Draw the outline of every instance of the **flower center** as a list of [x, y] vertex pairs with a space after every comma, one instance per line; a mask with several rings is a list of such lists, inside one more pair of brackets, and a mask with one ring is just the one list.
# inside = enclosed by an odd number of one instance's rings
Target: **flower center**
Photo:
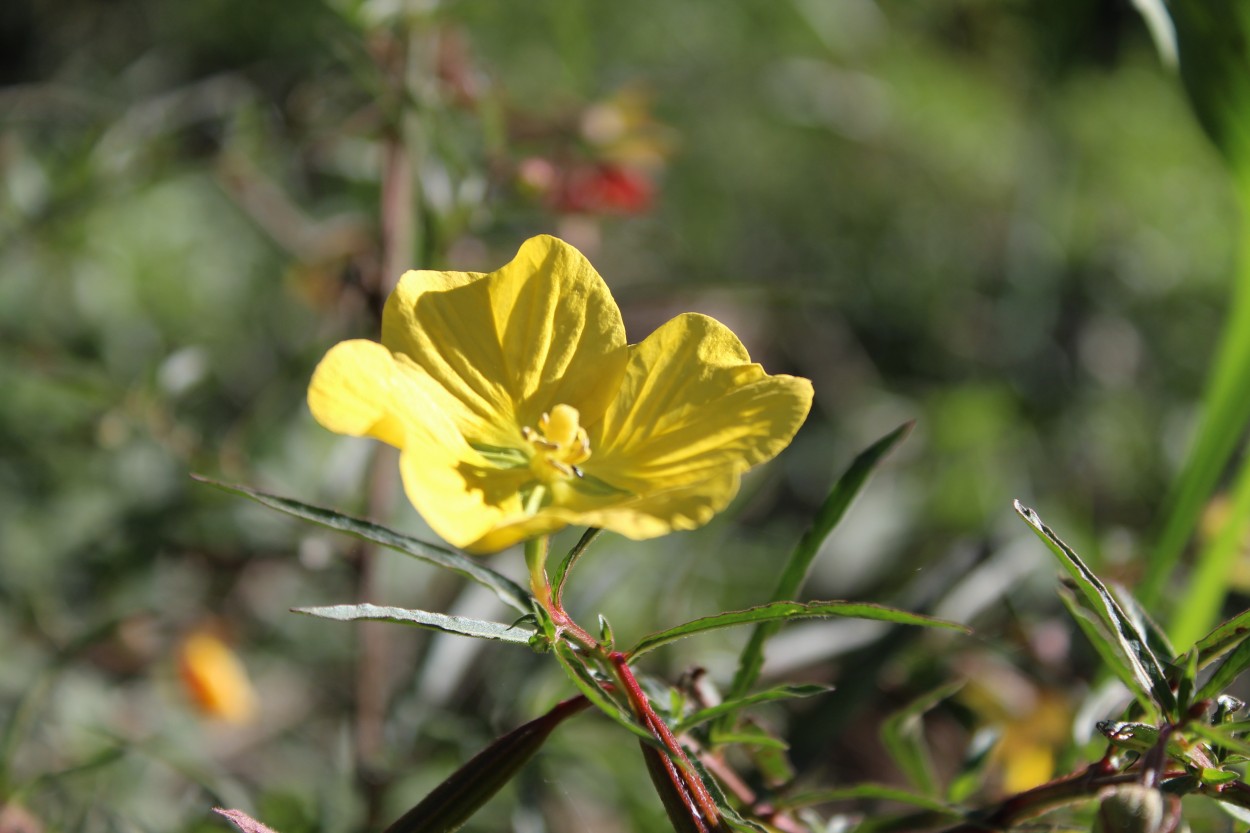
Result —
[[541, 416], [536, 430], [527, 426], [522, 428], [522, 434], [531, 447], [530, 468], [542, 481], [551, 481], [559, 478], [582, 477], [582, 472], [578, 465], [592, 456], [587, 431], [579, 425], [579, 412], [573, 407], [559, 403], [549, 412]]

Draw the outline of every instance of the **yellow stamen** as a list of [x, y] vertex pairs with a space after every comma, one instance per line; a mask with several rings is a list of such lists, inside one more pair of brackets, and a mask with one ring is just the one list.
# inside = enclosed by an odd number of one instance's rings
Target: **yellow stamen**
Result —
[[540, 417], [537, 430], [527, 427], [522, 428], [522, 434], [532, 447], [530, 467], [541, 480], [550, 480], [560, 477], [581, 477], [581, 472], [577, 465], [588, 459], [591, 455], [589, 439], [586, 430], [579, 425], [579, 412], [573, 407], [563, 404], [559, 404]]

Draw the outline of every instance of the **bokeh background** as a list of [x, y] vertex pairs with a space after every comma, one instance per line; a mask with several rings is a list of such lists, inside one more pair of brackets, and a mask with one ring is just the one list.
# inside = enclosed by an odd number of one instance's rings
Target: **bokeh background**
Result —
[[[1032, 505], [1107, 576], [1133, 583], [1184, 454], [1229, 296], [1238, 215], [1228, 177], [1136, 11], [1124, 0], [724, 0], [715, 4], [357, 0], [10, 0], [0, 7], [0, 728], [0, 830], [204, 831], [225, 829], [209, 807], [240, 806], [282, 832], [379, 830], [490, 739], [572, 693], [554, 665], [511, 646], [484, 645], [392, 627], [380, 632], [293, 615], [289, 607], [358, 600], [503, 617], [487, 596], [429, 568], [286, 519], [191, 480], [192, 471], [373, 517], [417, 535], [430, 535], [369, 443], [332, 435], [312, 423], [303, 396], [313, 366], [335, 341], [377, 335], [380, 302], [403, 268], [497, 269], [530, 234], [556, 233], [583, 249], [611, 285], [635, 342], [676, 312], [703, 311], [729, 323], [768, 370], [812, 378], [818, 404], [792, 448], [748, 481], [732, 510], [705, 529], [639, 545], [607, 537], [577, 569], [568, 603], [586, 622], [605, 612], [621, 639], [766, 597], [777, 568], [838, 473], [866, 445], [908, 419], [917, 423], [823, 551], [805, 595], [880, 601], [970, 622], [976, 635], [954, 638], [834, 624], [792, 626], [772, 644], [769, 674], [837, 684], [837, 693], [763, 714], [791, 738], [794, 763], [814, 785], [899, 779], [875, 735], [881, 716], [946, 679], [973, 681], [930, 720], [939, 769], [949, 771], [978, 727], [1004, 728], [999, 786], [1018, 786], [1074, 763], [1068, 725], [1094, 689], [1091, 656], [1056, 602], [1053, 562], [1011, 510], [1013, 497]], [[467, 830], [656, 831], [667, 825], [631, 738], [590, 715], [571, 724]], [[658, 652], [645, 669], [670, 680], [697, 663], [725, 683], [745, 633], [724, 632]], [[237, 661], [247, 674], [217, 701], [186, 682], [195, 660], [227, 678]], [[520, 553], [503, 553], [491, 565], [520, 575]]]

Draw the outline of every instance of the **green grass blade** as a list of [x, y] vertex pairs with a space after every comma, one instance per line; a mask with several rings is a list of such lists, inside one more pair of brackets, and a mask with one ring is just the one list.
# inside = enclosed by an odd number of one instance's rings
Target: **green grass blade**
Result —
[[739, 625], [769, 622], [782, 623], [793, 620], [811, 618], [858, 618], [885, 621], [900, 624], [936, 627], [966, 632], [970, 630], [961, 624], [870, 603], [839, 601], [819, 601], [808, 603], [779, 601], [742, 610], [726, 612], [698, 619], [643, 637], [629, 653], [634, 658], [681, 638], [705, 632]]
[[1176, 700], [1159, 659], [1150, 648], [1146, 639], [1136, 627], [1107, 588], [1070, 547], [1061, 540], [1046, 526], [1035, 512], [1016, 501], [1015, 509], [1052, 551], [1076, 584], [1077, 588], [1115, 641], [1116, 646], [1131, 669], [1135, 687], [1139, 687], [1160, 706], [1164, 714], [1176, 718]]
[[[908, 422], [897, 428], [859, 454], [837, 481], [818, 511], [810, 529], [800, 539], [782, 571], [770, 601], [782, 601], [797, 597], [812, 563], [822, 544], [841, 520], [877, 465], [910, 431], [914, 423]], [[768, 622], [758, 625], [741, 653], [736, 674], [726, 694], [730, 698], [742, 697], [754, 684], [762, 668], [764, 643], [777, 631], [779, 623]]]
[[[1174, 487], [1164, 525], [1138, 594], [1143, 603], [1152, 607], [1158, 603], [1181, 554], [1192, 537], [1202, 511], [1250, 421], [1250, 396], [1246, 395], [1246, 379], [1250, 377], [1250, 224], [1249, 220], [1241, 230], [1241, 249], [1232, 292], [1232, 308], [1201, 405], [1201, 417], [1188, 456]], [[1177, 644], [1185, 644], [1184, 635], [1174, 627], [1172, 631]], [[1210, 594], [1210, 587], [1196, 587], [1190, 593]], [[1197, 622], [1185, 621], [1185, 628], [1201, 629]], [[1187, 597], [1177, 611], [1188, 610], [1190, 601]], [[1250, 198], [1243, 198], [1243, 204], [1250, 204]]]
[[392, 622], [464, 636], [527, 645], [535, 634], [535, 630], [501, 623], [427, 611], [406, 609], [365, 603], [315, 607], [293, 608], [292, 612], [339, 621], [381, 621]]
[[519, 585], [501, 574], [460, 553], [407, 536], [370, 521], [352, 517], [332, 510], [273, 495], [239, 485], [222, 483], [193, 474], [194, 479], [224, 491], [245, 497], [281, 512], [374, 543], [457, 573], [494, 591], [502, 601], [524, 614], [530, 614], [533, 608], [530, 594]]
[[1231, 510], [1219, 534], [1199, 552], [1196, 565], [1185, 593], [1173, 614], [1171, 630], [1178, 644], [1188, 644], [1210, 629], [1218, 618], [1228, 592], [1229, 577], [1240, 553], [1245, 531], [1245, 519], [1250, 516], [1250, 456], [1242, 460], [1234, 491]]

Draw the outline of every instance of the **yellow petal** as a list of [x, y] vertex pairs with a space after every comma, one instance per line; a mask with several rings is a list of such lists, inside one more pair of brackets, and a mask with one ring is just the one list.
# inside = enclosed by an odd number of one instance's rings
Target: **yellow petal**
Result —
[[447, 393], [440, 403], [473, 442], [506, 445], [517, 442], [521, 425], [535, 426], [541, 414], [562, 403], [576, 408], [586, 420], [597, 419], [611, 400], [628, 355], [621, 316], [602, 278], [576, 249], [554, 238], [543, 236], [526, 241], [512, 262], [492, 274], [416, 271], [404, 275], [384, 311], [383, 344], [409, 357]]
[[740, 475], [750, 467], [772, 458], [788, 445], [810, 409], [812, 390], [808, 380], [783, 375], [769, 376], [750, 359], [738, 338], [718, 321], [702, 315], [690, 314], [674, 318], [633, 349], [619, 394], [600, 423], [591, 428], [592, 456], [584, 466], [587, 473], [635, 497], [586, 499], [583, 508], [584, 523], [600, 524], [633, 538], [652, 537], [673, 529], [689, 529], [702, 525], [729, 502], [737, 491]]
[[308, 390], [308, 403], [315, 419], [323, 426], [332, 431], [353, 436], [371, 436], [397, 447], [402, 446], [404, 435], [403, 422], [393, 413], [397, 371], [396, 363], [390, 351], [381, 345], [367, 340], [351, 340], [335, 345], [317, 366]]

